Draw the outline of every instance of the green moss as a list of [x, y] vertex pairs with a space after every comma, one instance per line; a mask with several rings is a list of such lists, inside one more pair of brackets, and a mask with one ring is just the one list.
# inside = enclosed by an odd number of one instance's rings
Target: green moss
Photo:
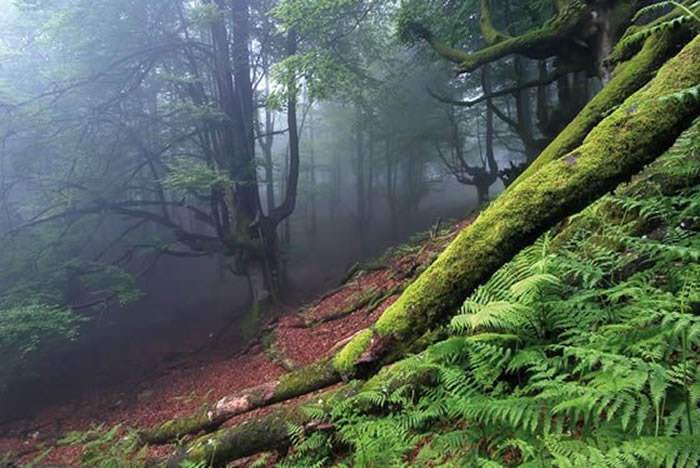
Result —
[[249, 341], [255, 338], [260, 330], [261, 325], [264, 314], [263, 312], [265, 308], [265, 303], [257, 302], [250, 307], [244, 315], [238, 320], [238, 328], [240, 337], [243, 342]]
[[495, 44], [511, 38], [509, 36], [504, 34], [499, 31], [493, 26], [493, 22], [489, 0], [481, 0], [480, 15], [480, 20], [479, 22], [482, 35], [488, 44]]
[[355, 363], [368, 348], [374, 336], [373, 330], [366, 329], [359, 333], [337, 353], [333, 360], [333, 366], [336, 371], [342, 375], [352, 375], [354, 370]]
[[335, 369], [331, 359], [324, 359], [318, 362], [283, 375], [280, 379], [272, 398], [273, 402], [281, 401], [325, 387], [338, 381], [339, 377]]
[[620, 105], [624, 100], [645, 85], [676, 48], [678, 44], [676, 32], [665, 31], [660, 34], [655, 35], [646, 41], [642, 50], [628, 62], [620, 65], [610, 81], [584, 108], [576, 117], [550, 144], [540, 155], [518, 178], [507, 190], [511, 190], [547, 164], [570, 152], [582, 143], [588, 133], [612, 111], [615, 107]]
[[156, 444], [165, 443], [174, 440], [191, 433], [200, 431], [213, 424], [209, 419], [206, 411], [200, 411], [188, 417], [170, 420], [160, 425], [144, 431], [139, 432], [139, 437], [142, 443]]
[[188, 463], [207, 463], [207, 466], [223, 466], [226, 462], [240, 458], [254, 453], [258, 453], [272, 447], [282, 446], [288, 438], [288, 424], [292, 422], [303, 423], [310, 418], [299, 411], [290, 410], [279, 412], [257, 419], [252, 420], [230, 429], [223, 429], [215, 433], [206, 435], [198, 439], [167, 462], [167, 467], [178, 467]]

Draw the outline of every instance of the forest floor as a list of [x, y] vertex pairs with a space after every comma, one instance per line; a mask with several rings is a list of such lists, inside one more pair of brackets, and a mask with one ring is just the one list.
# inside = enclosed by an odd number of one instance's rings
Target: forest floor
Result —
[[[164, 366], [138, 384], [124, 385], [66, 404], [46, 408], [33, 418], [12, 422], [0, 427], [0, 467], [4, 460], [15, 460], [24, 465], [41, 456], [40, 466], [80, 466], [82, 447], [56, 443], [70, 431], [83, 432], [97, 427], [110, 428], [115, 426], [143, 428], [188, 414], [203, 406], [233, 392], [272, 380], [297, 366], [309, 364], [335, 351], [341, 343], [372, 324], [399, 296], [406, 286], [431, 263], [460, 230], [470, 223], [466, 220], [441, 229], [439, 225], [429, 232], [406, 244], [391, 249], [381, 258], [367, 264], [355, 266], [341, 286], [291, 314], [281, 316], [268, 323], [260, 337], [243, 352], [233, 356], [218, 348]], [[241, 415], [226, 423], [234, 426], [246, 419], [272, 411], [273, 406]], [[166, 455], [173, 450], [171, 445], [151, 449], [151, 455], [157, 457]]]

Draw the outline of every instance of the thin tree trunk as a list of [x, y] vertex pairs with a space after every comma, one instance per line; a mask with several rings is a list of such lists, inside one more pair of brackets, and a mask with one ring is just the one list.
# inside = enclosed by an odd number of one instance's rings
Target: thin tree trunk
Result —
[[366, 220], [367, 216], [366, 203], [366, 174], [364, 144], [363, 119], [361, 106], [357, 103], [356, 108], [356, 131], [355, 140], [356, 146], [355, 150], [356, 166], [356, 199], [357, 213], [356, 228], [359, 235], [363, 252], [366, 250]]
[[310, 234], [311, 240], [315, 243], [318, 228], [317, 223], [317, 182], [315, 156], [315, 138], [313, 114], [313, 110], [310, 108], [308, 117], [309, 133], [309, 171], [310, 193]]

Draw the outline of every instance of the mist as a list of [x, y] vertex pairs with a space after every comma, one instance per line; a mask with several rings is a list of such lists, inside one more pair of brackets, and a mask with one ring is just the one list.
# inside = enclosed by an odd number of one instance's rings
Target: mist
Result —
[[6, 362], [0, 375], [1, 417], [25, 417], [47, 405], [67, 401], [117, 385], [132, 384], [192, 357], [224, 358], [245, 350], [261, 329], [335, 287], [354, 264], [366, 262], [420, 233], [464, 219], [494, 198], [524, 167], [556, 130], [524, 120], [524, 110], [559, 103], [559, 96], [546, 86], [519, 92], [517, 110], [510, 101], [490, 97], [495, 75], [509, 77], [515, 68], [521, 81], [537, 76], [536, 62], [512, 60], [480, 76], [456, 77], [452, 67], [436, 60], [434, 55], [402, 43], [391, 24], [395, 1], [366, 13], [368, 20], [353, 25], [323, 22], [308, 29], [275, 1], [232, 2], [224, 9], [208, 2], [156, 0], [140, 2], [35, 1], [0, 1], [0, 266], [0, 317], [9, 331], [0, 343]]

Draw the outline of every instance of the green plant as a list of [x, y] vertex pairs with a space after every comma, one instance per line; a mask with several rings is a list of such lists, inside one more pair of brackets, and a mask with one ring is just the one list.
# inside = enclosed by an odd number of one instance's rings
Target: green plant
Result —
[[[697, 124], [655, 166], [654, 170], [617, 194], [607, 196], [572, 219], [562, 232], [550, 232], [519, 254], [467, 299], [449, 324], [454, 336], [404, 362], [394, 384], [362, 392], [329, 408], [310, 408], [312, 418], [332, 423], [335, 431], [306, 434], [301, 427], [291, 427], [295, 449], [280, 466], [546, 466], [577, 467], [696, 466], [700, 460], [700, 315], [700, 191], [697, 187], [699, 134]], [[426, 381], [405, 377], [428, 371], [437, 377]]]
[[97, 426], [90, 430], [83, 432], [70, 432], [59, 441], [58, 445], [80, 445], [83, 450], [81, 460], [82, 465], [103, 468], [134, 468], [144, 466], [147, 454], [147, 448], [141, 444], [137, 433], [123, 428], [120, 423], [110, 428], [106, 428], [102, 425]]

